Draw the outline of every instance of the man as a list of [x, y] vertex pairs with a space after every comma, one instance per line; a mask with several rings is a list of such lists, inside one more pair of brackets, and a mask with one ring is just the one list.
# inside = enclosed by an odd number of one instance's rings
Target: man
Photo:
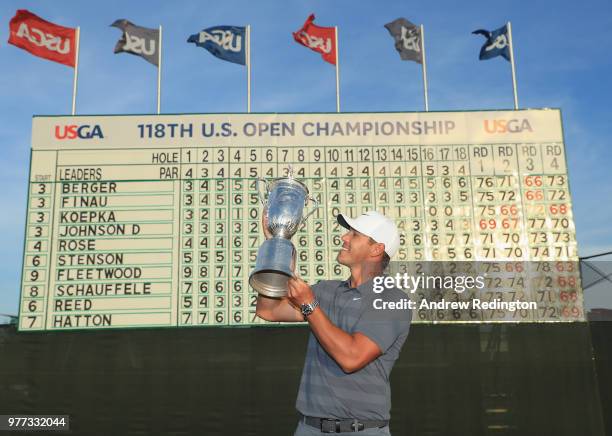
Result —
[[[389, 374], [408, 334], [411, 318], [410, 310], [383, 310], [374, 308], [373, 300], [399, 301], [406, 295], [398, 289], [385, 289], [380, 294], [373, 291], [374, 278], [382, 275], [391, 257], [395, 256], [400, 244], [399, 232], [393, 221], [378, 212], [371, 211], [353, 219], [338, 214], [338, 222], [349, 231], [342, 236], [343, 244], [337, 258], [338, 262], [350, 268], [350, 279], [343, 281], [322, 281], [311, 287], [297, 276], [289, 280], [287, 297], [280, 300], [259, 295], [257, 305], [257, 315], [265, 320], [291, 322], [307, 321], [311, 330], [296, 406], [301, 418], [294, 436], [357, 432], [362, 435], [389, 435], [390, 403]], [[267, 229], [264, 212], [264, 232], [267, 238], [271, 237]]]

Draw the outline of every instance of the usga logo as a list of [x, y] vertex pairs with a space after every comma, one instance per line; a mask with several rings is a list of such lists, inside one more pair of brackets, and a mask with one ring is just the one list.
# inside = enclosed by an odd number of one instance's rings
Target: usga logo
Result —
[[52, 51], [55, 51], [61, 54], [66, 54], [70, 52], [70, 39], [65, 39], [62, 41], [61, 37], [46, 33], [33, 27], [29, 28], [26, 23], [22, 23], [17, 31], [16, 36], [20, 38], [26, 39], [38, 46], [43, 46]]
[[69, 139], [74, 139], [78, 138], [83, 139], [91, 139], [96, 137], [101, 139], [104, 138], [102, 131], [99, 125], [89, 126], [91, 125], [65, 125], [61, 126], [56, 124], [55, 129], [55, 138], [60, 140]]
[[150, 56], [156, 52], [156, 39], [148, 40], [149, 46], [147, 49], [147, 41], [145, 38], [141, 38], [137, 36], [131, 35], [127, 31], [123, 33], [125, 33], [126, 39], [125, 45], [122, 50], [134, 52], [138, 54], [142, 54]]
[[524, 131], [534, 132], [528, 120], [524, 118], [523, 120], [516, 119], [512, 119], [508, 120], [504, 119], [484, 120], [484, 128], [487, 133], [493, 134], [516, 133], [520, 133]]

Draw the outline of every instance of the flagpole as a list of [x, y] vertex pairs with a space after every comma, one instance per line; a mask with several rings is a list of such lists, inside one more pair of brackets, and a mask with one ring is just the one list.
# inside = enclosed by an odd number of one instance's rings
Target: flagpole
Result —
[[518, 111], [518, 99], [517, 90], [516, 77], [514, 57], [513, 48], [512, 35], [511, 22], [507, 22], [508, 38], [509, 49], [510, 55], [510, 59], [512, 75], [513, 90], [514, 102], [514, 109]]
[[336, 105], [337, 111], [339, 114], [340, 110], [340, 105], [339, 70], [339, 57], [338, 34], [338, 27], [336, 26], [334, 27], [335, 31], [335, 43], [336, 55], [335, 59], [336, 69]]
[[80, 34], [80, 27], [76, 27], [76, 43], [75, 50], [76, 48], [75, 61], [74, 73], [73, 84], [72, 109], [72, 115], [75, 115], [76, 109], [76, 98], [77, 90], [78, 74], [79, 56]]
[[424, 90], [424, 96], [425, 112], [429, 112], [428, 95], [427, 71], [426, 63], [425, 42], [424, 27], [421, 23], [420, 27], [421, 39], [422, 67], [423, 82]]
[[158, 66], [157, 89], [157, 114], [160, 114], [161, 108], [161, 80], [162, 58], [162, 27], [163, 26], [159, 25], [159, 39], [158, 62]]
[[251, 25], [246, 25], [247, 41], [246, 51], [247, 75], [247, 113], [251, 113], [251, 59], [250, 55], [251, 47], [250, 43], [251, 31]]

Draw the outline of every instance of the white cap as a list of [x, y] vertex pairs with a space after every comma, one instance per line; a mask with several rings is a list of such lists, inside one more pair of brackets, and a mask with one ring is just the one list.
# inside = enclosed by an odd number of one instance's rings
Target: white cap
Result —
[[396, 225], [391, 219], [376, 211], [369, 211], [354, 219], [350, 218], [340, 214], [337, 215], [337, 220], [339, 224], [348, 229], [353, 229], [365, 235], [370, 237], [375, 241], [379, 243], [383, 243], [385, 247], [385, 252], [392, 258], [397, 252], [400, 245], [400, 236]]

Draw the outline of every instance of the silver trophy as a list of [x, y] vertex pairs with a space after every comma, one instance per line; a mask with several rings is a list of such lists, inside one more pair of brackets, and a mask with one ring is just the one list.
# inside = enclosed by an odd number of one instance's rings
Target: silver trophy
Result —
[[[287, 283], [290, 277], [294, 276], [296, 253], [295, 247], [290, 239], [298, 230], [301, 224], [315, 211], [319, 204], [315, 198], [309, 194], [308, 188], [304, 184], [293, 177], [293, 169], [289, 166], [288, 177], [280, 178], [270, 182], [262, 178], [257, 179], [256, 188], [263, 206], [267, 209], [268, 229], [273, 237], [267, 240], [259, 247], [255, 269], [250, 273], [249, 284], [260, 294], [271, 297], [284, 297], [287, 292]], [[315, 206], [304, 216], [304, 210], [310, 200]], [[265, 197], [260, 190], [260, 182], [264, 183], [266, 190]]]

